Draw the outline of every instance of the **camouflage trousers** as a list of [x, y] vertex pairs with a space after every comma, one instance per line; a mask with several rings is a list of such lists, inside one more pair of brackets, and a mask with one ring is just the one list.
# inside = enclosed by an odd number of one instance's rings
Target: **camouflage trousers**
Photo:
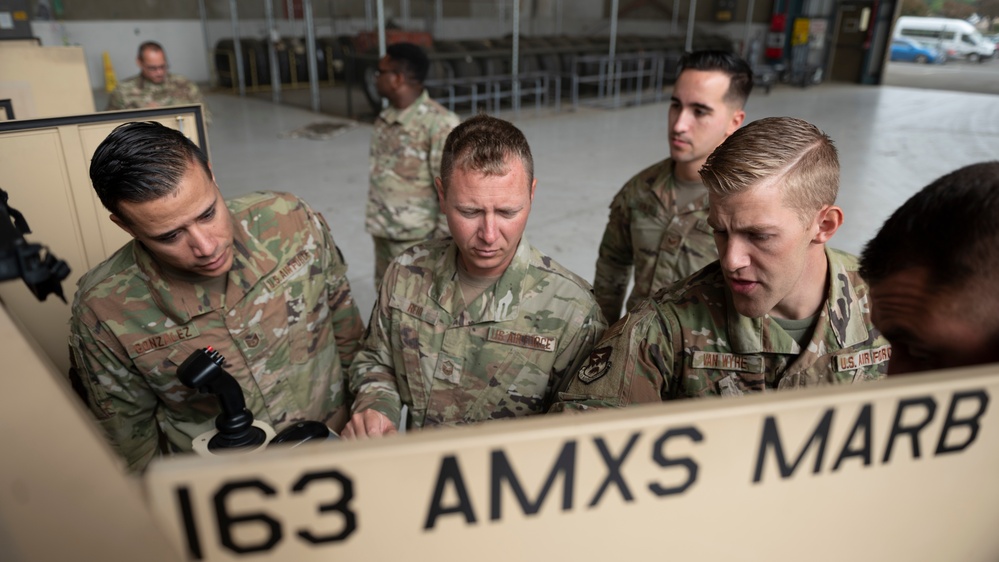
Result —
[[391, 261], [411, 246], [419, 242], [423, 242], [423, 239], [411, 240], [395, 240], [374, 236], [373, 235], [375, 264], [374, 281], [376, 290], [380, 287], [381, 281], [388, 266]]

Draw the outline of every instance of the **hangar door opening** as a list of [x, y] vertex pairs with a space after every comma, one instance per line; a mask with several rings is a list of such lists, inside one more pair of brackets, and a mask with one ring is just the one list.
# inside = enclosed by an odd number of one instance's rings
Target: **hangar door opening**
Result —
[[865, 58], [865, 43], [867, 38], [873, 2], [867, 1], [859, 2], [842, 2], [838, 8], [835, 33], [835, 47], [830, 72], [830, 78], [835, 81], [852, 82], [860, 82]]

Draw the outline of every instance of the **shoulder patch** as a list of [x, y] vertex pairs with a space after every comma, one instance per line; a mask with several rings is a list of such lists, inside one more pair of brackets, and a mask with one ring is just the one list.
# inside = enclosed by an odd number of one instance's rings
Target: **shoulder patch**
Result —
[[581, 368], [577, 375], [578, 379], [585, 384], [589, 384], [601, 378], [609, 369], [611, 365], [611, 357], [613, 348], [610, 346], [605, 346], [592, 351], [583, 368]]

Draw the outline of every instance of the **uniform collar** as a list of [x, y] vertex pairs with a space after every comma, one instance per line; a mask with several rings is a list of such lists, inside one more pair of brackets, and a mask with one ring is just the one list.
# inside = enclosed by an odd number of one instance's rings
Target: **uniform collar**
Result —
[[381, 112], [381, 118], [388, 123], [398, 123], [406, 127], [415, 117], [424, 103], [429, 100], [429, 94], [425, 88], [418, 97], [410, 105], [403, 109], [398, 109], [391, 105]]
[[[867, 341], [869, 335], [862, 302], [858, 297], [855, 286], [850, 282], [850, 273], [846, 261], [838, 254], [826, 247], [828, 293], [807, 348], [821, 356], [820, 350], [831, 348], [842, 349]], [[728, 330], [729, 344], [735, 353], [745, 354], [760, 353], [799, 354], [804, 350], [770, 318], [751, 318], [740, 315], [736, 310], [727, 284], [724, 289], [728, 320]]]
[[518, 308], [526, 287], [527, 273], [531, 263], [532, 248], [523, 235], [512, 261], [503, 274], [491, 288], [487, 289], [474, 301], [462, 310], [456, 277], [458, 251], [457, 246], [453, 241], [435, 265], [433, 282], [428, 296], [450, 315], [454, 316], [458, 312], [456, 319], [458, 324], [463, 325], [487, 322], [504, 322], [516, 318]]
[[673, 213], [681, 214], [698, 211], [706, 211], [709, 207], [709, 201], [707, 191], [700, 197], [689, 203], [685, 208], [679, 209], [677, 206], [675, 186], [675, 177], [673, 173], [674, 164], [671, 159], [666, 159], [665, 164], [662, 168], [661, 173], [653, 179], [649, 187], [651, 192], [663, 207]]
[[194, 317], [219, 309], [230, 308], [240, 301], [263, 276], [278, 266], [278, 259], [237, 221], [230, 210], [230, 216], [234, 226], [233, 263], [227, 275], [226, 293], [222, 295], [212, 295], [204, 284], [195, 282], [167, 280], [160, 266], [142, 244], [133, 241], [133, 254], [137, 266], [146, 279], [152, 299], [161, 310], [179, 324], [187, 323]]

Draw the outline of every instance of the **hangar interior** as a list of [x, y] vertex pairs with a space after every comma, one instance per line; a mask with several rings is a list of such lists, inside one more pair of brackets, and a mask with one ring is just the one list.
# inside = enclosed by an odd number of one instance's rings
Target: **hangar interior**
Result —
[[[826, 77], [857, 83], [879, 83], [890, 24], [899, 6], [896, 2], [813, 0], [573, 0], [376, 0], [325, 1], [303, 0], [160, 2], [150, 5], [107, 0], [83, 3], [59, 2], [50, 10], [48, 0], [32, 0], [30, 31], [45, 45], [84, 45], [89, 75], [95, 89], [105, 83], [105, 55], [121, 77], [133, 72], [135, 46], [143, 40], [159, 40], [166, 48], [173, 68], [196, 81], [241, 91], [309, 88], [313, 78], [322, 85], [350, 80], [364, 83], [365, 71], [377, 55], [381, 28], [390, 42], [404, 37], [422, 44], [435, 60], [430, 78], [442, 82], [504, 74], [598, 75], [601, 55], [625, 57], [621, 64], [635, 66], [641, 61], [627, 59], [627, 54], [659, 52], [672, 55], [724, 41], [758, 67], [774, 66], [789, 79], [818, 81]], [[572, 61], [573, 55], [591, 55], [589, 60]], [[28, 6], [28, 0], [8, 0]], [[651, 72], [654, 61], [645, 61]]]
[[[373, 246], [362, 225], [367, 191], [371, 109], [363, 95], [363, 73], [337, 69], [331, 53], [337, 38], [375, 30], [380, 19], [450, 42], [506, 37], [516, 30], [525, 38], [569, 35], [595, 37], [588, 52], [599, 58], [628, 42], [625, 37], [654, 37], [672, 54], [708, 37], [721, 37], [765, 70], [767, 48], [781, 48], [786, 66], [821, 71], [817, 83], [787, 84], [776, 79], [772, 88], [756, 88], [747, 105], [747, 121], [783, 115], [805, 118], [830, 135], [838, 147], [842, 170], [839, 200], [847, 219], [830, 246], [857, 253], [886, 217], [913, 193], [941, 175], [970, 163], [996, 159], [999, 134], [999, 96], [879, 86], [894, 3], [792, 0], [685, 2], [606, 0], [498, 2], [489, 1], [311, 2], [297, 0], [253, 3], [218, 0], [197, 2], [34, 2], [30, 13], [37, 14], [40, 5], [63, 10], [54, 20], [31, 18], [32, 35], [44, 45], [80, 45], [95, 110], [104, 107], [104, 52], [121, 78], [134, 73], [134, 48], [145, 39], [159, 40], [167, 48], [172, 69], [207, 85], [206, 99], [213, 117], [205, 139], [219, 186], [226, 198], [264, 189], [298, 194], [324, 214], [349, 265], [350, 282], [361, 313], [366, 316], [374, 303]], [[646, 74], [619, 99], [596, 83], [586, 86], [581, 104], [572, 104], [570, 75], [557, 77], [564, 90], [536, 109], [529, 95], [518, 106], [506, 100], [488, 109], [522, 128], [534, 152], [538, 190], [526, 232], [532, 243], [587, 280], [591, 278], [609, 202], [624, 180], [665, 155], [669, 82], [668, 75], [660, 89]], [[307, 38], [307, 12], [315, 19], [316, 49], [324, 54], [329, 84], [320, 84], [319, 56], [299, 55], [291, 38]], [[542, 55], [561, 55], [553, 46], [525, 45], [525, 53], [536, 55], [535, 63], [511, 63], [498, 74], [529, 74], [528, 65], [542, 66]], [[440, 69], [446, 79], [464, 58], [442, 50]], [[807, 29], [804, 43], [793, 38], [795, 18], [827, 22]], [[779, 40], [767, 41], [775, 12], [787, 14]], [[336, 133], [313, 138], [310, 125], [341, 124]], [[277, 88], [259, 80], [265, 68], [270, 75], [290, 77]], [[221, 54], [219, 44], [243, 36], [248, 44]], [[347, 111], [345, 82], [352, 80], [355, 109]], [[468, 99], [456, 108], [463, 117], [473, 113]], [[236, 52], [249, 54], [254, 62], [234, 62]], [[284, 67], [276, 50], [281, 41], [286, 51]], [[11, 191], [12, 206], [27, 193]], [[264, 41], [275, 30], [280, 41]], [[622, 15], [615, 28], [610, 13]], [[0, 165], [24, 167], [7, 159]], [[610, 42], [612, 28], [620, 41]]]

